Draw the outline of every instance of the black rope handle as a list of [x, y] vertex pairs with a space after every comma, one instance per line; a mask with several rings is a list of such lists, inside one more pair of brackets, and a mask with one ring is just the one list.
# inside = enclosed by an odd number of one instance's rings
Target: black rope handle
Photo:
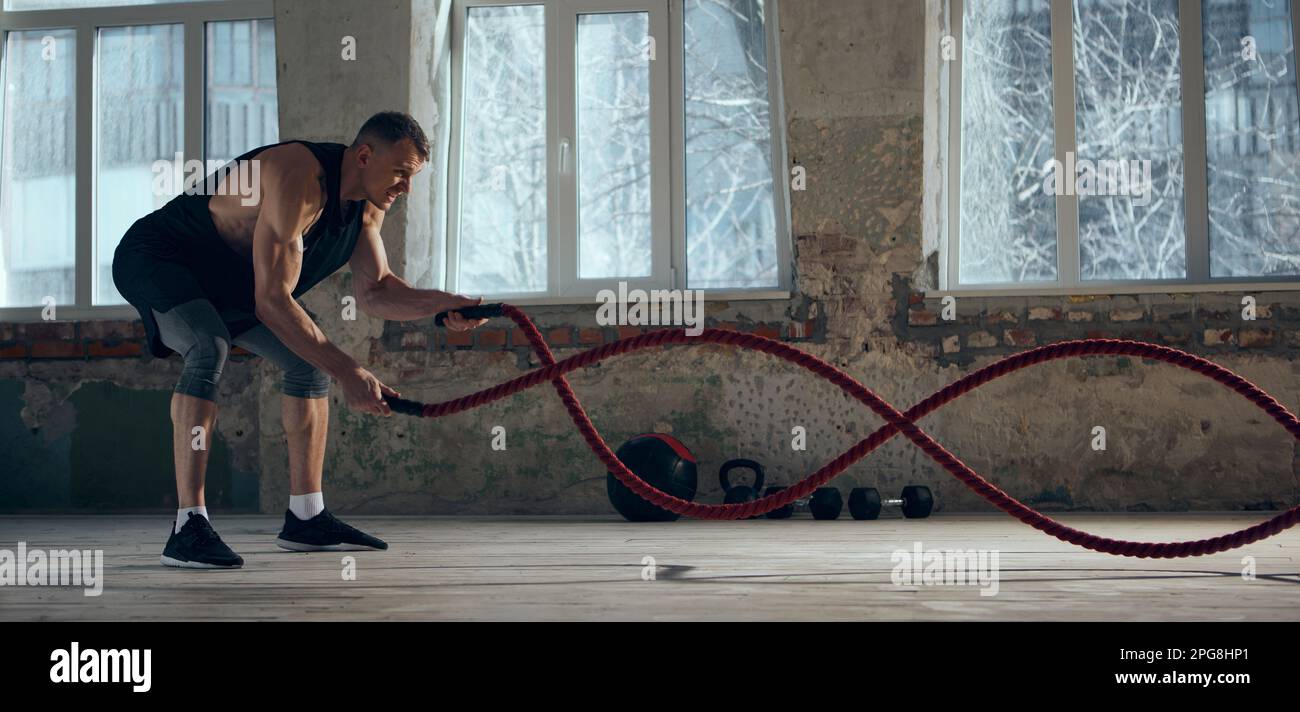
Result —
[[445, 320], [451, 312], [456, 312], [466, 319], [473, 319], [498, 317], [502, 315], [502, 309], [504, 305], [500, 303], [474, 305], [440, 312], [435, 317], [435, 325], [443, 328]]
[[423, 404], [412, 400], [394, 396], [385, 396], [384, 399], [392, 411], [399, 414], [411, 416], [421, 416], [423, 412]]

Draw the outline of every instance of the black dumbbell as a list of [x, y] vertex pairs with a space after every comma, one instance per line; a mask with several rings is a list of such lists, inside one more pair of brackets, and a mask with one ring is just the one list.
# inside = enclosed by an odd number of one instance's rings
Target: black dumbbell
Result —
[[[843, 508], [843, 501], [842, 496], [838, 489], [831, 487], [823, 487], [816, 489], [810, 498], [798, 499], [791, 503], [767, 513], [767, 517], [771, 519], [788, 519], [795, 513], [796, 509], [807, 509], [816, 520], [833, 520], [838, 518]], [[767, 488], [764, 492], [765, 497], [786, 489], [784, 486], [773, 486]]]
[[[734, 459], [724, 462], [719, 472], [719, 481], [724, 493], [724, 504], [739, 504], [756, 500], [764, 482], [764, 472], [762, 466], [757, 462], [746, 459]], [[738, 468], [751, 469], [755, 474], [755, 481], [753, 485], [732, 485], [729, 478], [729, 471]], [[758, 518], [754, 516], [749, 519]]]
[[857, 520], [872, 520], [877, 519], [883, 506], [896, 506], [901, 508], [903, 515], [907, 518], [924, 518], [929, 516], [933, 507], [933, 495], [927, 487], [914, 485], [910, 485], [903, 488], [899, 499], [881, 499], [878, 489], [866, 487], [853, 488], [849, 498], [849, 507], [852, 517]]

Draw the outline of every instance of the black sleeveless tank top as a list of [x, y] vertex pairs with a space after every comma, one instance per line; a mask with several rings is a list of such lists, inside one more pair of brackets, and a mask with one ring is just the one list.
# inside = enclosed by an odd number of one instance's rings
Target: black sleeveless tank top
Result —
[[[251, 260], [229, 247], [219, 234], [209, 211], [210, 194], [181, 194], [136, 223], [124, 238], [119, 249], [148, 254], [155, 265], [158, 260], [183, 265], [206, 297], [215, 305], [234, 336], [258, 324], [255, 314], [255, 278]], [[317, 221], [302, 237], [304, 249], [300, 275], [292, 294], [296, 299], [349, 261], [360, 233], [365, 201], [342, 201], [339, 197], [344, 144], [300, 141], [283, 142], [254, 149], [234, 159], [240, 161], [252, 159], [264, 150], [289, 143], [298, 143], [309, 149], [323, 168], [326, 190], [326, 203]], [[138, 301], [155, 302], [152, 306], [162, 312], [174, 304], [155, 303], [181, 299], [134, 299], [127, 284], [118, 287], [133, 305]], [[156, 271], [152, 276], [137, 275], [142, 278], [165, 282], [170, 280]], [[205, 185], [215, 187], [218, 183], [215, 173], [206, 179]], [[149, 289], [152, 293], [189, 291]]]

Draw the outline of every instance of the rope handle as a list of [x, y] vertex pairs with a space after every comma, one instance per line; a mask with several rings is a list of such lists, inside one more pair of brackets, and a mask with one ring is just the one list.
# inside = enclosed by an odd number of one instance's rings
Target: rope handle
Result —
[[434, 316], [435, 326], [444, 327], [446, 318], [453, 312], [458, 313], [463, 317], [468, 319], [492, 318], [502, 316], [505, 305], [501, 303], [490, 303], [457, 308], [440, 312]]

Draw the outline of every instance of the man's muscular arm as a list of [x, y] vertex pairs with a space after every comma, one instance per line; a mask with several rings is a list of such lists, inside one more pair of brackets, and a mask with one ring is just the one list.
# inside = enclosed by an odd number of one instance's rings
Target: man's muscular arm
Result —
[[[365, 207], [362, 230], [350, 261], [358, 305], [365, 313], [388, 320], [401, 321], [427, 318], [443, 311], [477, 304], [482, 301], [437, 290], [416, 289], [390, 271], [380, 233], [385, 213], [368, 202]], [[445, 322], [448, 328], [458, 332], [484, 324], [486, 319], [472, 320], [465, 319], [454, 311]]]
[[254, 232], [253, 249], [255, 284], [256, 316], [295, 353], [335, 378], [356, 365], [354, 361], [330, 342], [292, 297], [302, 267], [302, 235], [321, 208], [323, 199], [319, 185], [319, 170], [315, 166], [273, 161], [264, 165], [262, 175], [264, 196]]

